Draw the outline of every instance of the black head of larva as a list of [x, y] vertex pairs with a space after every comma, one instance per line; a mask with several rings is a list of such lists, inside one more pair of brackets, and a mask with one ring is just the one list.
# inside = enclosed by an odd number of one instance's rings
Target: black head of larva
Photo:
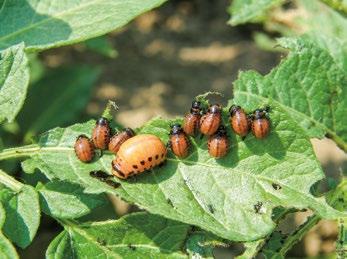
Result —
[[171, 127], [170, 135], [179, 134], [183, 132], [183, 130], [180, 124], [173, 124]]
[[267, 113], [265, 109], [256, 109], [254, 112], [252, 117], [255, 119], [261, 119], [266, 118]]
[[135, 132], [130, 128], [126, 128], [124, 129], [127, 134], [129, 137], [133, 137], [135, 134]]
[[84, 134], [79, 135], [76, 139], [77, 140], [79, 140], [85, 138], [83, 139], [88, 139], [89, 141], [89, 138]]
[[227, 136], [227, 131], [225, 126], [224, 125], [220, 125], [216, 133], [217, 136], [222, 136], [220, 137], [224, 136]]
[[192, 104], [190, 112], [193, 114], [200, 114], [201, 110], [201, 103], [198, 101], [193, 101]]
[[108, 119], [104, 118], [106, 117], [102, 117], [100, 118], [96, 121], [96, 125], [101, 125], [102, 126], [110, 124], [109, 123]]
[[229, 108], [229, 112], [232, 117], [236, 112], [240, 110], [242, 108], [239, 106], [233, 105]]
[[211, 106], [210, 106], [208, 110], [209, 113], [213, 113], [216, 114], [221, 113], [221, 106], [219, 104], [215, 104]]

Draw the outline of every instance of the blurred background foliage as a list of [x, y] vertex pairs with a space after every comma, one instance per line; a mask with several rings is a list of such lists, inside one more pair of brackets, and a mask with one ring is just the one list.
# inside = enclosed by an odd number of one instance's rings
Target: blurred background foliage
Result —
[[[189, 110], [192, 99], [197, 95], [206, 91], [218, 91], [228, 98], [232, 95], [231, 84], [237, 77], [238, 71], [253, 69], [263, 74], [268, 73], [286, 53], [283, 49], [275, 48], [275, 37], [299, 35], [313, 28], [322, 29], [327, 21], [318, 17], [313, 20], [311, 14], [320, 11], [319, 6], [307, 4], [307, 1], [278, 1], [250, 24], [235, 26], [226, 25], [230, 17], [227, 11], [230, 2], [226, 0], [171, 0], [160, 7], [142, 15], [120, 30], [77, 44], [29, 55], [31, 78], [27, 100], [16, 121], [1, 127], [2, 141], [1, 146], [12, 146], [31, 143], [38, 134], [54, 127], [65, 126], [100, 116], [108, 100], [113, 100], [120, 108], [114, 115], [117, 122], [124, 126], [138, 127], [151, 118], [158, 115], [168, 118], [182, 115]], [[334, 258], [335, 241], [338, 235], [336, 222], [322, 221], [306, 235], [304, 239], [289, 252], [288, 257]], [[322, 185], [332, 183], [347, 167], [347, 157], [331, 140], [312, 140], [317, 155], [328, 176], [328, 180]], [[60, 232], [60, 226], [44, 214], [41, 225], [32, 245], [25, 250], [17, 248], [23, 258], [42, 258], [51, 239]], [[114, 218], [137, 209], [111, 197], [111, 199], [83, 220]], [[7, 172], [16, 172], [15, 176], [29, 183], [45, 182], [45, 177], [38, 172], [28, 177], [22, 173], [18, 162], [9, 161], [3, 167]], [[308, 212], [299, 212], [288, 217], [283, 225], [284, 232], [293, 229], [304, 221]], [[221, 259], [240, 253], [240, 246], [236, 245], [230, 248], [218, 248], [214, 254]], [[341, 64], [345, 67], [345, 61], [341, 59]], [[224, 100], [216, 99], [224, 104]]]

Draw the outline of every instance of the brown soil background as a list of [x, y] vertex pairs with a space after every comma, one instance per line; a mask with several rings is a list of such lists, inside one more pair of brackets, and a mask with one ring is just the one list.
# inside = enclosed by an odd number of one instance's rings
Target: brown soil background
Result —
[[[44, 52], [40, 57], [47, 67], [56, 67], [68, 65], [89, 64], [102, 66], [102, 75], [98, 81], [92, 98], [85, 111], [91, 117], [98, 117], [109, 99], [116, 101], [120, 109], [115, 115], [117, 121], [126, 126], [137, 127], [153, 117], [159, 115], [167, 118], [182, 115], [190, 108], [191, 101], [196, 95], [209, 91], [218, 91], [225, 97], [216, 99], [223, 104], [232, 97], [232, 83], [237, 77], [238, 71], [253, 69], [262, 74], [268, 73], [270, 69], [277, 65], [281, 57], [279, 53], [263, 51], [256, 46], [252, 38], [252, 33], [262, 28], [254, 25], [234, 27], [227, 25], [229, 17], [226, 10], [229, 4], [227, 0], [213, 1], [206, 0], [182, 1], [169, 1], [159, 8], [141, 16], [120, 31], [110, 33], [108, 37], [119, 54], [115, 59], [106, 58], [87, 50], [81, 44]], [[318, 225], [288, 254], [295, 257], [315, 256], [321, 254], [328, 254], [334, 251], [337, 232], [336, 222], [323, 221]], [[329, 140], [313, 140], [315, 150], [327, 174], [336, 178], [346, 169], [347, 157]], [[40, 232], [30, 247], [21, 253], [22, 258], [43, 258], [45, 250], [51, 239], [61, 230], [53, 223], [46, 219], [40, 228]], [[287, 227], [291, 229], [305, 219], [305, 214], [299, 213], [286, 220]], [[232, 258], [236, 250], [228, 249], [216, 249], [215, 254], [216, 258]], [[115, 200], [118, 213], [125, 213], [129, 207]]]

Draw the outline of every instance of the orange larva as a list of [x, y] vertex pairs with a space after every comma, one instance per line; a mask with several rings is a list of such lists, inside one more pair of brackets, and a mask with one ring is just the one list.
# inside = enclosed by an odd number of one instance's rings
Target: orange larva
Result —
[[199, 101], [194, 101], [191, 108], [190, 113], [186, 114], [183, 124], [183, 130], [187, 135], [194, 136], [198, 133], [199, 129], [199, 125], [201, 117], [201, 109], [200, 105], [201, 105]]
[[255, 137], [259, 139], [265, 138], [268, 135], [270, 131], [270, 121], [267, 115], [267, 111], [262, 109], [257, 109], [251, 117], [252, 119], [252, 131]]
[[116, 159], [112, 161], [112, 173], [116, 176], [120, 178], [125, 179], [133, 175], [139, 174], [143, 172], [163, 163], [166, 159], [167, 150], [164, 144], [157, 136], [148, 134], [142, 134], [133, 137], [125, 141], [121, 146], [117, 154]]
[[109, 122], [106, 118], [102, 117], [96, 121], [96, 125], [92, 133], [92, 139], [95, 147], [99, 149], [106, 149], [110, 140], [110, 136], [111, 132], [109, 124]]
[[221, 117], [221, 113], [222, 109], [220, 105], [216, 104], [211, 106], [210, 106], [206, 114], [201, 117], [200, 124], [200, 130], [202, 134], [207, 135], [209, 136], [214, 134], [217, 130], [220, 125], [222, 119]]
[[209, 153], [212, 157], [219, 158], [220, 158], [226, 155], [228, 151], [228, 140], [226, 130], [224, 126], [222, 125], [221, 125], [215, 134], [209, 137], [208, 142], [208, 149]]
[[190, 143], [188, 138], [183, 130], [179, 124], [176, 124], [171, 127], [169, 145], [173, 153], [178, 157], [182, 158], [186, 157], [189, 153], [189, 149]]
[[94, 147], [91, 141], [88, 137], [84, 135], [81, 135], [77, 137], [74, 147], [75, 153], [79, 160], [83, 162], [89, 162], [93, 159], [94, 155]]
[[244, 137], [248, 134], [250, 127], [249, 119], [248, 119], [247, 115], [243, 109], [239, 106], [233, 106], [235, 105], [231, 106], [229, 110], [230, 114], [230, 119], [229, 119], [231, 127], [236, 134], [242, 137]]
[[121, 145], [127, 140], [135, 135], [134, 131], [130, 128], [126, 128], [125, 130], [116, 134], [111, 138], [109, 143], [108, 145], [108, 149], [112, 152], [116, 154], [118, 151]]

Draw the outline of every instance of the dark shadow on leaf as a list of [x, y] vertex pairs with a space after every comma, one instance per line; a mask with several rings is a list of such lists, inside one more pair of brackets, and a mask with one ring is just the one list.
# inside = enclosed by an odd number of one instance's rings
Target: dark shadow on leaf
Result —
[[277, 132], [273, 131], [265, 138], [263, 139], [257, 139], [253, 136], [247, 136], [247, 137], [244, 142], [248, 148], [253, 154], [258, 155], [263, 155], [266, 153], [278, 160], [283, 158], [286, 154], [286, 149], [283, 144]]
[[[189, 230], [189, 226], [183, 223], [176, 221], [167, 219], [158, 215], [150, 214], [151, 220], [149, 221], [147, 217], [143, 213], [144, 217], [129, 217], [125, 218], [126, 222], [140, 233], [142, 233], [150, 239], [158, 248], [162, 254], [171, 254], [177, 252], [182, 253], [181, 249], [185, 244], [187, 234]], [[136, 244], [129, 244], [128, 249], [132, 252], [136, 251]], [[154, 225], [153, 222], [157, 222]], [[150, 225], [152, 227], [147, 227]]]
[[5, 20], [3, 29], [0, 33], [0, 50], [23, 41], [27, 47], [52, 44], [63, 41], [69, 38], [69, 37], [72, 32], [71, 27], [65, 22], [59, 19], [37, 13], [27, 1], [18, 1], [14, 3], [10, 1], [5, 1], [1, 11], [0, 20]]
[[[23, 248], [27, 247], [30, 243], [31, 242], [30, 237], [30, 232], [27, 226], [27, 222], [25, 222], [21, 215], [17, 211], [17, 207], [13, 208], [12, 206], [5, 206], [6, 214], [6, 219], [3, 228], [4, 234], [8, 237], [15, 243], [22, 248]], [[11, 199], [17, 199], [15, 196]]]

